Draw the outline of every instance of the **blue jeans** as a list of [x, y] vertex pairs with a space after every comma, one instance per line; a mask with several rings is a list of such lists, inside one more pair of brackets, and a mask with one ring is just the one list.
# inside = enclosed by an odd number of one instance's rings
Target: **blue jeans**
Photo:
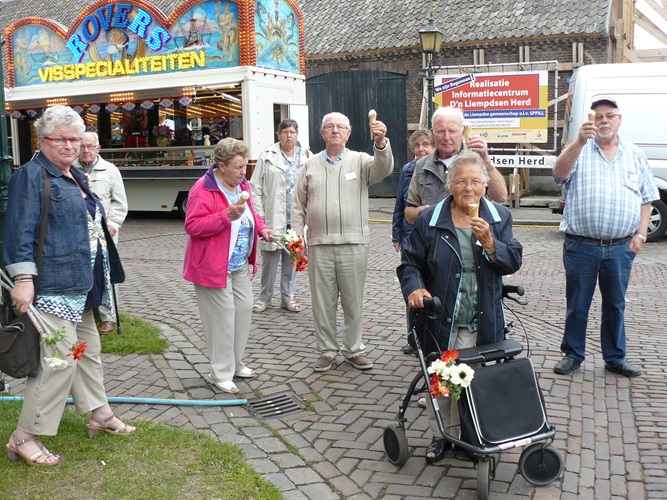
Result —
[[602, 300], [601, 323], [600, 333], [603, 358], [607, 366], [614, 366], [626, 360], [626, 343], [624, 319], [625, 297], [635, 253], [630, 249], [629, 240], [618, 245], [604, 246], [590, 242], [576, 240], [566, 235], [564, 246], [563, 258], [566, 274], [566, 291], [567, 307], [564, 337], [561, 346], [561, 352], [581, 363], [585, 358], [586, 331], [589, 311], [596, 285], [598, 281]]

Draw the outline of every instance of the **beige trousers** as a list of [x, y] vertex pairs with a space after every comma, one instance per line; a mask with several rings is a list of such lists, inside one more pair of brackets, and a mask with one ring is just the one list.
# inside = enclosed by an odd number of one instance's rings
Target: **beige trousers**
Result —
[[[80, 414], [88, 412], [107, 404], [104, 382], [101, 354], [101, 344], [92, 310], [86, 309], [81, 323], [67, 321], [45, 312], [41, 311], [46, 320], [57, 329], [65, 328], [66, 337], [54, 346], [41, 346], [40, 351], [41, 363], [36, 377], [27, 379], [22, 409], [17, 428], [30, 434], [43, 435], [56, 435], [65, 407], [67, 398], [71, 392], [76, 410]], [[45, 362], [44, 358], [53, 356], [55, 348], [59, 352], [62, 358], [68, 360], [69, 366], [63, 370], [55, 371]], [[67, 357], [72, 347], [87, 341], [87, 347], [81, 359], [76, 361], [71, 357]]]
[[[455, 437], [459, 437], [459, 430], [455, 428], [460, 424], [459, 418], [458, 403], [447, 397], [438, 397], [437, 400], [442, 421], [447, 432]], [[460, 328], [451, 335], [448, 349], [455, 350], [476, 346], [477, 335], [471, 332], [466, 328]], [[429, 426], [432, 432], [434, 437], [440, 437], [441, 433], [438, 427], [431, 399], [427, 394], [426, 400]]]
[[[365, 352], [365, 347], [362, 343], [362, 329], [363, 319], [362, 314], [364, 286], [366, 279], [369, 248], [368, 244], [343, 244], [339, 245], [317, 245], [309, 247], [309, 264], [308, 268], [317, 348], [321, 353], [334, 359], [339, 351], [348, 359]], [[339, 296], [344, 317], [343, 346], [339, 346], [337, 339], [337, 324], [336, 317]]]
[[194, 285], [202, 320], [204, 334], [206, 338], [212, 381], [217, 383], [231, 381], [236, 372], [243, 370], [245, 366], [242, 361], [247, 343], [251, 324], [252, 304], [253, 298], [249, 267], [247, 264], [243, 269], [233, 272], [228, 271], [227, 288], [211, 288], [198, 285]]

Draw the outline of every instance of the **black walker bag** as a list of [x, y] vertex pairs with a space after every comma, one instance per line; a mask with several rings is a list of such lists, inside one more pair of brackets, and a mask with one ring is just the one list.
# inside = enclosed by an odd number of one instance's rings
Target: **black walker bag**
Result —
[[469, 387], [463, 391], [459, 403], [459, 409], [461, 425], [461, 440], [476, 446], [497, 446], [503, 443], [520, 440], [542, 432], [548, 428], [543, 398], [532, 363], [527, 357], [484, 366], [475, 369], [474, 377]]

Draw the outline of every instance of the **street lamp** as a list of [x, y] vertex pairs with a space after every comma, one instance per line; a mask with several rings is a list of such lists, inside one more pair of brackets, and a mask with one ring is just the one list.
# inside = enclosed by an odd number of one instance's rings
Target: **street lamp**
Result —
[[429, 24], [425, 27], [419, 30], [420, 43], [422, 52], [426, 55], [426, 68], [421, 68], [426, 72], [427, 86], [427, 108], [429, 128], [433, 125], [430, 123], [433, 112], [434, 80], [433, 55], [440, 51], [443, 36], [443, 32], [438, 29], [434, 23], [434, 18], [429, 18]]

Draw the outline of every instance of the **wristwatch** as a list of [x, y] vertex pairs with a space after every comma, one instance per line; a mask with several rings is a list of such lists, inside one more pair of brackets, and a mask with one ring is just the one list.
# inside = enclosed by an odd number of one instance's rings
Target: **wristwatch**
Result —
[[637, 236], [645, 243], [647, 240], [647, 236], [643, 234], [639, 233], [635, 233], [635, 236]]

